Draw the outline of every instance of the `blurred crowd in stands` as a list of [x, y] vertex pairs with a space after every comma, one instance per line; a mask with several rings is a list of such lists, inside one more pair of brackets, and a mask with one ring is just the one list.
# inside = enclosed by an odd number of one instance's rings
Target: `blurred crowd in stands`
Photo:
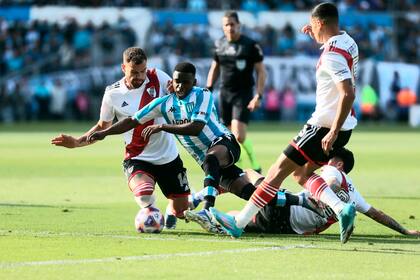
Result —
[[120, 60], [121, 51], [125, 48], [136, 44], [136, 36], [125, 20], [122, 17], [117, 24], [112, 26], [106, 23], [96, 28], [91, 22], [83, 26], [78, 24], [74, 19], [69, 19], [65, 25], [60, 25], [56, 23], [49, 23], [45, 21], [32, 21], [28, 22], [16, 21], [6, 21], [0, 17], [0, 53], [2, 56], [0, 62], [0, 75], [2, 76], [14, 72], [20, 72], [29, 68], [35, 68], [39, 65], [39, 71], [44, 73], [67, 69], [83, 68], [89, 66], [94, 66], [113, 65]]
[[[98, 92], [92, 85], [96, 83], [90, 83], [89, 87], [80, 86], [75, 88], [75, 84], [79, 85], [81, 81], [77, 81], [70, 85], [64, 85], [60, 79], [44, 79], [44, 74], [61, 72], [69, 73], [73, 70], [80, 71], [87, 68], [118, 66], [121, 61], [123, 50], [130, 46], [136, 45], [137, 39], [135, 34], [124, 19], [120, 18], [117, 24], [112, 26], [105, 23], [101, 26], [96, 27], [92, 24], [80, 25], [72, 18], [64, 25], [53, 24], [38, 21], [24, 22], [9, 22], [0, 18], [0, 52], [2, 56], [0, 62], [0, 122], [35, 120], [88, 119], [92, 117], [90, 110], [94, 102], [93, 97], [103, 94], [104, 84], [98, 86]], [[43, 74], [39, 79], [27, 79], [38, 74]], [[117, 68], [118, 76], [121, 72]]]
[[[412, 63], [420, 63], [420, 22], [402, 18], [398, 18], [398, 23], [400, 27], [395, 34], [392, 27], [379, 26], [372, 23], [365, 27], [358, 25], [346, 27], [346, 31], [358, 42], [360, 55], [361, 59], [371, 58], [377, 61], [396, 61]], [[175, 26], [168, 21], [164, 26], [154, 25], [150, 31], [149, 39], [146, 46], [149, 54], [175, 53], [187, 57], [206, 57], [211, 56], [214, 43], [206, 26], [192, 25]], [[305, 35], [288, 24], [283, 29], [275, 29], [268, 25], [262, 28], [258, 27], [251, 29], [243, 27], [243, 33], [248, 35], [259, 42], [266, 56], [313, 56], [315, 57], [319, 55], [319, 45]], [[220, 36], [222, 36], [221, 29]]]
[[[122, 51], [127, 47], [139, 44], [136, 34], [125, 19], [121, 17], [115, 25], [105, 23], [98, 27], [90, 23], [82, 25], [70, 17], [65, 24], [49, 23], [45, 21], [10, 21], [0, 18], [0, 122], [7, 122], [31, 120], [87, 119], [96, 117], [101, 96], [106, 82], [120, 76], [119, 66]], [[345, 29], [358, 43], [361, 60], [369, 58], [378, 61], [406, 62], [413, 64], [420, 64], [420, 17], [406, 17], [404, 12], [395, 13], [395, 25], [386, 27], [371, 23], [365, 26], [356, 24]], [[0, 0], [0, 6], [9, 4], [30, 5], [124, 6], [138, 6], [156, 8], [169, 8], [202, 11], [213, 9], [239, 9], [254, 12], [269, 10], [292, 11], [308, 10], [320, 1], [302, 0], [293, 1], [247, 0], [240, 1], [164, 0], [97, 0], [75, 1]], [[190, 58], [212, 58], [213, 40], [207, 25], [176, 25], [168, 21], [164, 24], [152, 24], [145, 41], [141, 43], [145, 48], [149, 57], [155, 55], [164, 56], [170, 54]], [[302, 56], [317, 57], [320, 51], [318, 45], [288, 24], [279, 30], [270, 26], [250, 28], [243, 27], [243, 32], [259, 42], [263, 49], [265, 56], [279, 56], [283, 57]], [[292, 88], [276, 89], [268, 85], [263, 110], [255, 117], [273, 120], [283, 119], [288, 120], [301, 119], [296, 111], [298, 105]], [[90, 67], [114, 67], [113, 76], [108, 79], [96, 79], [89, 88], [72, 86], [58, 78], [28, 80], [28, 77], [41, 73], [54, 73], [66, 70], [84, 69]], [[419, 1], [413, 0], [392, 1], [382, 0], [341, 0], [336, 2], [341, 11], [354, 10], [419, 12]], [[219, 31], [222, 37], [221, 27]]]
[[[223, 10], [228, 9], [243, 10], [253, 12], [257, 12], [271, 10], [290, 11], [309, 10], [316, 4], [323, 1], [315, 0], [284, 0], [280, 1], [276, 0], [214, 0], [210, 1], [200, 0], [0, 0], [0, 5], [9, 5], [13, 4], [24, 5], [70, 5], [86, 7], [112, 6], [129, 7], [135, 6], [165, 9], [169, 8], [176, 9], [185, 9], [198, 11], [215, 10]], [[397, 1], [391, 0], [336, 0], [335, 2], [341, 11], [355, 10], [366, 11], [388, 11], [393, 10], [412, 11], [420, 9], [417, 0], [401, 0]]]

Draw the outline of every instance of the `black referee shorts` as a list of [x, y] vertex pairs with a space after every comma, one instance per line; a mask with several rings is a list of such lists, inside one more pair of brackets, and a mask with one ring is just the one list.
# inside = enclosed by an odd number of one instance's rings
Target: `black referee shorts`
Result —
[[220, 117], [224, 125], [230, 126], [233, 119], [237, 120], [244, 123], [248, 124], [250, 119], [250, 111], [247, 107], [249, 103], [252, 99], [253, 93], [253, 88], [236, 91], [232, 91], [228, 90], [222, 88], [219, 98], [219, 109]]

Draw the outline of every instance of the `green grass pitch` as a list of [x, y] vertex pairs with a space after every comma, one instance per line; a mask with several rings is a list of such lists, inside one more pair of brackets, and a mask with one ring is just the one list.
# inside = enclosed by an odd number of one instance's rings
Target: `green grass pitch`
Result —
[[[319, 236], [265, 235], [246, 235], [237, 240], [205, 233], [195, 224], [179, 221], [177, 229], [156, 234], [139, 234], [134, 231], [133, 220], [138, 209], [127, 187], [122, 170], [123, 142], [121, 136], [113, 136], [92, 146], [72, 150], [51, 146], [50, 139], [62, 131], [80, 136], [91, 124], [59, 124], [0, 125], [0, 279], [213, 279], [420, 279], [420, 239], [405, 237], [359, 214], [356, 219], [355, 233], [347, 244], [340, 245], [337, 224]], [[358, 189], [369, 203], [393, 217], [407, 228], [420, 230], [420, 130], [403, 126], [372, 124], [359, 126], [354, 132], [348, 146], [356, 155], [356, 166], [350, 175]], [[300, 130], [300, 125], [251, 124], [249, 135], [265, 172], [281, 152], [288, 142]], [[201, 189], [202, 171], [181, 148], [182, 159], [189, 171], [189, 181], [194, 189]], [[230, 194], [218, 197], [217, 206], [223, 210], [240, 209], [245, 203]], [[284, 185], [295, 192], [301, 188], [288, 178]], [[166, 203], [159, 190], [158, 206], [164, 211]]]

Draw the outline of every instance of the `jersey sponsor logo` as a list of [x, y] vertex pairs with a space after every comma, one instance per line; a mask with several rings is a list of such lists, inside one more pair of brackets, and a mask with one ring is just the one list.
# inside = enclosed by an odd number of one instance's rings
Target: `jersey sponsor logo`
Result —
[[336, 76], [341, 76], [347, 73], [348, 73], [347, 69], [344, 69], [340, 70], [334, 73]]
[[185, 118], [181, 120], [172, 120], [172, 123], [175, 124], [179, 125], [180, 124], [190, 123], [192, 121], [186, 118]]
[[230, 56], [234, 56], [236, 53], [235, 47], [231, 45], [232, 46], [229, 46], [223, 50], [222, 49], [222, 53], [220, 54]]
[[123, 101], [122, 105], [121, 103], [121, 107], [124, 107], [129, 105], [126, 101]]
[[239, 70], [244, 70], [246, 66], [246, 60], [242, 59], [238, 59], [237, 61], [236, 59], [236, 68]]

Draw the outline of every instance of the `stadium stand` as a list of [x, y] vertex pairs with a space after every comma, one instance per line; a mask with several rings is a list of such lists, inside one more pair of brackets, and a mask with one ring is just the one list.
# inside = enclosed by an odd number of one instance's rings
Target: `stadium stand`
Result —
[[[88, 118], [97, 111], [104, 86], [119, 76], [120, 52], [128, 46], [139, 45], [145, 48], [151, 59], [149, 64], [169, 71], [181, 59], [191, 59], [197, 64], [199, 83], [204, 83], [212, 53], [213, 41], [222, 35], [220, 19], [224, 9], [241, 9], [240, 16], [245, 33], [260, 42], [266, 57], [268, 72], [267, 90], [273, 90], [281, 95], [278, 99], [282, 108], [283, 92], [293, 93], [295, 107], [294, 120], [305, 119], [312, 110], [314, 81], [310, 80], [312, 68], [319, 53], [319, 46], [298, 31], [307, 21], [309, 8], [317, 1], [213, 1], [191, 0], [131, 1], [127, 0], [51, 1], [0, 1], [0, 122], [7, 122], [43, 119], [57, 119], [57, 106], [52, 110], [50, 106], [64, 103], [54, 91], [64, 92], [66, 105], [58, 115], [65, 119], [81, 119]], [[393, 95], [391, 87], [394, 71], [399, 72], [402, 78], [401, 89], [407, 88], [416, 93], [419, 101], [420, 75], [420, 17], [418, 1], [410, 0], [396, 2], [383, 0], [359, 1], [335, 1], [342, 12], [341, 23], [359, 44], [361, 59], [360, 91], [365, 85], [373, 87], [379, 98], [378, 109], [386, 113]], [[258, 111], [253, 117], [263, 119], [267, 114]], [[397, 117], [387, 116], [391, 120]], [[294, 110], [288, 106], [288, 111]]]

